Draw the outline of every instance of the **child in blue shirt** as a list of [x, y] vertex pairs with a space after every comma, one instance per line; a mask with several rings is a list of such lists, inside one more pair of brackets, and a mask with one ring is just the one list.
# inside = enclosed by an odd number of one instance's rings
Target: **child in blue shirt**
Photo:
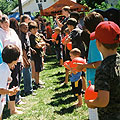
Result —
[[[71, 68], [70, 69], [70, 65], [67, 65], [67, 66], [71, 72], [70, 80], [71, 82], [72, 87], [72, 91], [74, 94], [74, 95], [78, 97], [78, 104], [77, 102], [76, 107], [81, 107], [82, 105], [82, 96], [81, 91], [82, 93], [81, 89], [82, 91], [82, 81], [81, 76], [83, 75], [82, 72], [81, 70], [81, 72], [77, 72]], [[80, 57], [81, 51], [77, 48], [75, 48], [70, 51], [70, 56], [71, 60], [72, 60], [77, 57]]]

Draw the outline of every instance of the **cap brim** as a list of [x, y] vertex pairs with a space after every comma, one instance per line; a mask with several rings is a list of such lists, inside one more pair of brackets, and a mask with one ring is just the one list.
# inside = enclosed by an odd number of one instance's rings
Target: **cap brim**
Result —
[[92, 40], [96, 39], [95, 32], [92, 32], [90, 35], [90, 40]]

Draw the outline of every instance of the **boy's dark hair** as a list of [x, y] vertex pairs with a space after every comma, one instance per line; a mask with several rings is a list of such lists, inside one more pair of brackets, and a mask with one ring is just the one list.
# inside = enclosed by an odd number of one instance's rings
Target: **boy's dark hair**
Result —
[[28, 24], [29, 28], [29, 30], [33, 29], [34, 28], [38, 28], [38, 26], [36, 22], [34, 21], [33, 21]]
[[104, 21], [104, 19], [102, 15], [96, 12], [92, 12], [90, 13], [86, 16], [85, 16], [84, 20], [84, 24], [85, 28], [89, 30], [90, 34], [91, 33], [95, 31], [95, 29], [100, 22]]
[[19, 58], [20, 54], [20, 50], [19, 49], [16, 45], [10, 44], [8, 45], [4, 48], [2, 52], [2, 56], [3, 62], [8, 63], [13, 63], [11, 62], [15, 61]]
[[77, 48], [73, 48], [70, 52], [70, 54], [73, 54], [75, 56], [80, 56], [81, 55], [81, 51]]
[[75, 27], [73, 28], [75, 28], [77, 24], [77, 20], [74, 18], [69, 18], [67, 22], [67, 25], [71, 25]]
[[102, 43], [102, 44], [105, 48], [114, 50], [115, 49], [119, 47], [119, 43], [110, 44], [106, 44]]
[[46, 26], [51, 25], [51, 22], [48, 22], [47, 21]]
[[69, 14], [70, 12], [70, 7], [69, 6], [65, 6], [61, 9], [68, 12]]
[[70, 13], [70, 18], [75, 18], [77, 21], [78, 22], [80, 18], [80, 14], [76, 11]]

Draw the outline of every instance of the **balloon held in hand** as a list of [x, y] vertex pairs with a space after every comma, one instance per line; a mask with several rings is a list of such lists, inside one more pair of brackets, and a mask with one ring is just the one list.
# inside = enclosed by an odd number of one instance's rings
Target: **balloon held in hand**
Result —
[[93, 100], [97, 98], [98, 93], [96, 92], [94, 92], [94, 85], [91, 84], [91, 81], [89, 81], [89, 87], [86, 89], [85, 94], [85, 100]]
[[69, 65], [70, 65], [71, 61], [68, 60], [64, 62], [64, 67], [68, 69], [70, 69], [66, 66]]
[[68, 42], [70, 43], [67, 43], [67, 48], [68, 50], [72, 50], [72, 42]]

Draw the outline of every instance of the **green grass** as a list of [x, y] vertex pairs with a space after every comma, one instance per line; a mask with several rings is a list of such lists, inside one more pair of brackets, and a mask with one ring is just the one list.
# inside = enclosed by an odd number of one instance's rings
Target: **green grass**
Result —
[[45, 64], [45, 70], [43, 70], [40, 74], [40, 79], [42, 79], [46, 83], [44, 89], [39, 89], [36, 91], [37, 95], [35, 96], [30, 95], [30, 96], [25, 97], [23, 101], [27, 103], [24, 105], [19, 105], [22, 109], [25, 112], [21, 115], [11, 115], [10, 117], [9, 110], [6, 109], [8, 108], [5, 108], [3, 118], [3, 120], [87, 120], [88, 118], [88, 113], [87, 106], [86, 106], [83, 101], [83, 106], [80, 108], [76, 108], [73, 106], [74, 102], [76, 102], [77, 99], [72, 95], [71, 91], [70, 82], [69, 82], [68, 86], [60, 86], [60, 85], [64, 80], [65, 75], [64, 71], [64, 67], [59, 67], [57, 66], [55, 56], [48, 56], [46, 62], [48, 64]]

